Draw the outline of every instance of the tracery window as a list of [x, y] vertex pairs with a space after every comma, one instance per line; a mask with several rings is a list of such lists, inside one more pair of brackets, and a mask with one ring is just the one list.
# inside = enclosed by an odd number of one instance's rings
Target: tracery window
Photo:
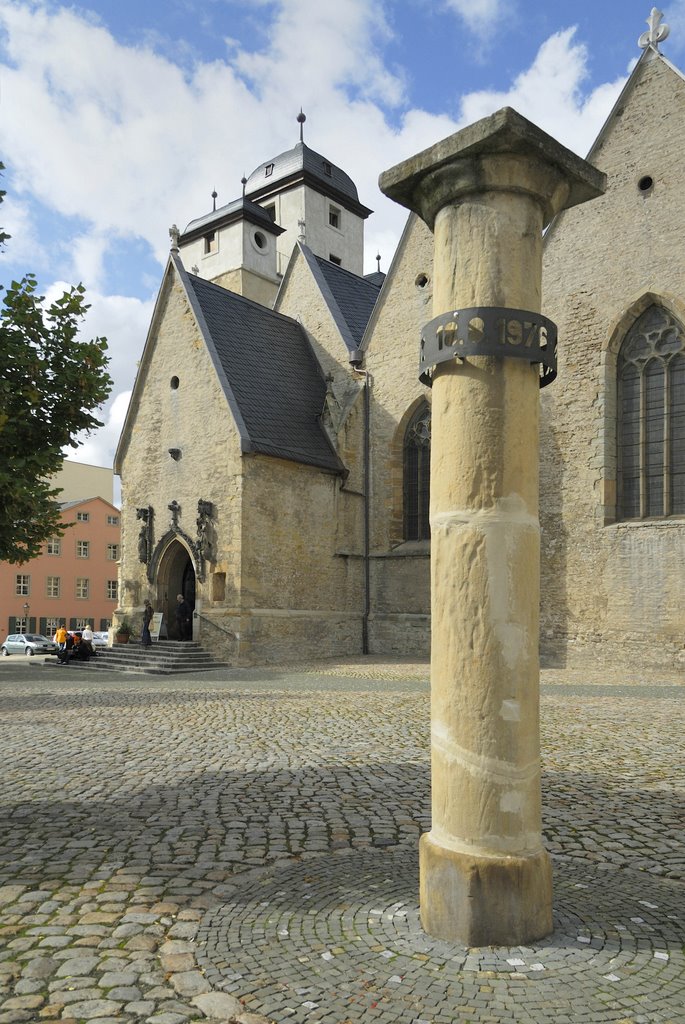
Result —
[[417, 410], [408, 425], [405, 433], [403, 447], [403, 484], [404, 540], [426, 540], [430, 538], [429, 514], [430, 478], [431, 409], [425, 401]]
[[637, 320], [624, 339], [618, 357], [618, 515], [622, 520], [685, 514], [685, 332], [681, 324], [662, 307], [653, 304]]

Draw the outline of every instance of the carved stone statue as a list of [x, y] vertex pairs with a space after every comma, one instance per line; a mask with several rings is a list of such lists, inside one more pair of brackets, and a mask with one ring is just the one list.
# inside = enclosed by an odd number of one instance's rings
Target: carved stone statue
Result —
[[200, 500], [198, 502], [198, 517], [196, 522], [197, 528], [197, 546], [201, 557], [209, 562], [212, 558], [211, 518], [213, 511], [213, 507], [211, 502]]
[[153, 511], [151, 506], [136, 509], [136, 518], [143, 521], [139, 534], [138, 541], [138, 553], [139, 561], [143, 564], [149, 564], [151, 553], [151, 528]]

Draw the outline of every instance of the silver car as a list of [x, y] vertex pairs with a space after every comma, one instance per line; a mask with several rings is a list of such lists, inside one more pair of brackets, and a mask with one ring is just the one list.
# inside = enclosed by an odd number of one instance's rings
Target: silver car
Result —
[[0, 648], [3, 656], [8, 656], [15, 653], [30, 656], [37, 654], [54, 654], [58, 649], [58, 645], [48, 638], [39, 634], [9, 634]]

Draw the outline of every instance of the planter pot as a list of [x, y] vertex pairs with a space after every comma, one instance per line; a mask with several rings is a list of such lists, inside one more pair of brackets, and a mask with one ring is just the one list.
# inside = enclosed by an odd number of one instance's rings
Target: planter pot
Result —
[[118, 644], [126, 644], [129, 642], [130, 634], [126, 633], [116, 633], [115, 636], [115, 642]]

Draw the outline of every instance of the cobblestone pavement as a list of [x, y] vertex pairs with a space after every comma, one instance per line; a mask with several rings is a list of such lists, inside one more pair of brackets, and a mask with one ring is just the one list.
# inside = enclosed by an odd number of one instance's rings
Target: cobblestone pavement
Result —
[[685, 943], [682, 733], [685, 689], [677, 676], [547, 670], [542, 675], [544, 830], [555, 868], [555, 934], [527, 949], [469, 949], [427, 938], [418, 924], [417, 842], [429, 825], [429, 694], [426, 665], [353, 659], [343, 664], [156, 679], [96, 675], [86, 668], [60, 669], [12, 659], [0, 665], [0, 1022], [148, 1022], [152, 1024], [276, 1021], [381, 1024], [565, 1024], [685, 1024]]

